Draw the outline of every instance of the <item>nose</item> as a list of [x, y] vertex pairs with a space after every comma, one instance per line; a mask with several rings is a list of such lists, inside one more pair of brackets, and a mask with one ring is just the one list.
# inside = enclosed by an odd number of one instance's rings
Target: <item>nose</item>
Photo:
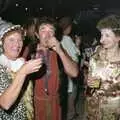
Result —
[[52, 36], [50, 31], [46, 31], [46, 37], [49, 38]]
[[19, 47], [20, 45], [20, 41], [18, 40], [17, 39], [14, 43], [16, 47]]
[[100, 43], [104, 43], [104, 38], [102, 36], [100, 39]]

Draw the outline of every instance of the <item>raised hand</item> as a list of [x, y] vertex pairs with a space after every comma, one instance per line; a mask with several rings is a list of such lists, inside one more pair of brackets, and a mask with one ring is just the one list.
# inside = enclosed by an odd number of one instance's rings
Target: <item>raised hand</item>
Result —
[[61, 49], [60, 42], [53, 36], [54, 37], [50, 37], [47, 42], [48, 46], [48, 48], [49, 48], [57, 52], [58, 54]]
[[23, 74], [27, 75], [31, 73], [36, 72], [39, 70], [42, 65], [42, 59], [40, 58], [38, 59], [30, 60], [25, 63], [19, 71], [22, 75]]
[[89, 76], [87, 82], [88, 86], [91, 88], [99, 88], [100, 84], [100, 79], [93, 77]]

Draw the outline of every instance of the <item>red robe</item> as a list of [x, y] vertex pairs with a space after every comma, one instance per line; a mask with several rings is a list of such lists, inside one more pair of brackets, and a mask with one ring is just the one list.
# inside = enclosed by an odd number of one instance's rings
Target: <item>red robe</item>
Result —
[[36, 80], [35, 80], [34, 97], [35, 114], [35, 120], [60, 120], [60, 109], [58, 93], [59, 82], [58, 67], [57, 60], [57, 56], [55, 52], [51, 51], [50, 50], [49, 56], [50, 64], [50, 68], [51, 72], [49, 77], [48, 78], [48, 90], [49, 94], [47, 95], [45, 91], [45, 85], [44, 78], [43, 78]]

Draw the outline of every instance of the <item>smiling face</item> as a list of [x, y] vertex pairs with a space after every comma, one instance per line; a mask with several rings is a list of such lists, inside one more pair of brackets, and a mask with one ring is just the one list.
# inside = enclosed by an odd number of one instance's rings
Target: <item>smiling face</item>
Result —
[[4, 53], [9, 59], [14, 60], [18, 57], [21, 51], [23, 44], [23, 38], [21, 33], [16, 31], [14, 31], [9, 33], [4, 37], [3, 42], [3, 47]]
[[115, 48], [119, 46], [120, 37], [116, 36], [114, 32], [110, 29], [106, 28], [102, 29], [101, 30], [101, 34], [100, 43], [102, 44], [103, 48], [108, 49]]
[[49, 46], [47, 44], [47, 40], [48, 42], [49, 38], [55, 35], [55, 29], [52, 25], [48, 24], [42, 24], [39, 28], [38, 34], [37, 35], [40, 40], [40, 44], [44, 47], [45, 47]]

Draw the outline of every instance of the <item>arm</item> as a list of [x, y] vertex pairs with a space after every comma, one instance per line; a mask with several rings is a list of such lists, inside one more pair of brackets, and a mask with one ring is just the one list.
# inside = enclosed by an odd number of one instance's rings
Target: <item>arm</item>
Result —
[[67, 74], [71, 77], [77, 77], [78, 73], [78, 68], [79, 70], [77, 62], [73, 61], [72, 59], [62, 47], [59, 49], [61, 49], [58, 54], [59, 55], [61, 59], [65, 70]]
[[[10, 108], [17, 98], [19, 94], [25, 79], [26, 75], [25, 74], [21, 75], [23, 74], [17, 74], [15, 80], [13, 80], [13, 83], [4, 91], [0, 97], [0, 106], [4, 109], [8, 110]], [[7, 78], [2, 78], [5, 79]]]
[[[26, 76], [31, 73], [38, 71], [41, 66], [41, 60], [39, 59], [35, 60], [31, 60], [22, 66], [20, 70], [17, 72], [15, 77], [13, 81], [8, 87], [9, 88], [4, 89], [4, 91], [5, 92], [1, 93], [0, 100], [0, 106], [4, 109], [8, 110], [14, 103], [18, 97], [24, 83]], [[3, 80], [0, 80], [1, 81], [6, 79], [6, 76], [2, 75], [3, 74], [1, 71], [0, 76], [2, 77], [1, 79]]]
[[52, 48], [55, 52], [56, 50], [56, 52], [59, 56], [62, 61], [65, 71], [70, 77], [77, 77], [79, 70], [77, 62], [73, 61], [72, 59], [62, 47], [59, 42], [60, 41], [57, 41], [55, 37], [52, 37], [48, 42], [50, 48]]

